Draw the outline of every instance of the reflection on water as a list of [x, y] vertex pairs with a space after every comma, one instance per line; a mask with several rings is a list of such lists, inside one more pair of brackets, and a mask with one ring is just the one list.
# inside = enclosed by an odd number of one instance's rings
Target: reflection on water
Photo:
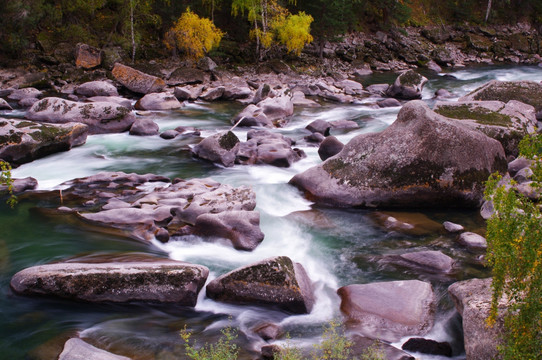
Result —
[[[224, 244], [207, 242], [197, 237], [178, 237], [165, 244], [157, 242], [145, 244], [102, 234], [85, 232], [72, 225], [37, 216], [30, 212], [33, 207], [47, 204], [42, 200], [23, 200], [14, 211], [0, 204], [0, 347], [5, 358], [19, 359], [29, 352], [35, 353], [57, 348], [74, 332], [103, 348], [140, 359], [160, 359], [181, 358], [183, 349], [178, 331], [186, 325], [200, 342], [216, 340], [221, 327], [230, 325], [240, 329], [239, 341], [249, 359], [265, 343], [250, 330], [262, 322], [280, 323], [299, 346], [309, 346], [322, 334], [322, 325], [339, 314], [339, 300], [335, 290], [342, 285], [402, 279], [421, 279], [431, 282], [439, 299], [437, 322], [428, 337], [441, 341], [450, 341], [461, 359], [461, 332], [458, 317], [446, 292], [447, 286], [456, 280], [489, 275], [476, 254], [470, 254], [455, 243], [454, 238], [436, 229], [417, 233], [403, 232], [387, 228], [378, 222], [372, 210], [315, 208], [287, 183], [294, 175], [319, 163], [317, 148], [303, 140], [306, 125], [315, 120], [353, 120], [361, 127], [357, 131], [335, 134], [344, 143], [360, 133], [382, 131], [395, 120], [399, 108], [377, 109], [373, 105], [377, 98], [352, 105], [323, 104], [321, 108], [297, 109], [290, 123], [277, 131], [294, 139], [308, 156], [290, 168], [277, 168], [265, 165], [224, 168], [193, 159], [188, 149], [202, 138], [181, 137], [168, 141], [157, 137], [135, 137], [124, 134], [93, 135], [84, 146], [23, 165], [13, 171], [14, 177], [32, 176], [38, 179], [40, 189], [51, 189], [72, 178], [88, 176], [100, 171], [148, 172], [175, 178], [209, 177], [234, 186], [250, 185], [257, 194], [257, 209], [261, 214], [261, 227], [266, 239], [252, 252], [239, 252]], [[267, 308], [221, 304], [208, 299], [203, 290], [195, 309], [140, 305], [89, 305], [50, 299], [33, 299], [14, 296], [9, 289], [9, 280], [15, 272], [29, 266], [59, 260], [80, 254], [109, 253], [143, 252], [204, 265], [210, 268], [210, 280], [230, 270], [271, 256], [286, 255], [303, 264], [314, 283], [317, 301], [311, 314], [291, 316], [283, 312]], [[424, 74], [430, 78], [423, 92], [424, 99], [431, 104], [434, 92], [441, 88], [447, 89], [457, 98], [489, 80], [542, 79], [542, 69], [534, 67], [499, 68], [482, 67], [455, 71], [450, 74]], [[195, 103], [177, 111], [150, 114], [163, 131], [181, 126], [192, 126], [202, 130], [202, 137], [231, 127], [230, 119], [241, 109], [242, 105]], [[380, 260], [386, 255], [423, 250], [439, 250], [457, 260], [461, 270], [447, 277], [432, 276], [415, 270], [383, 265]], [[462, 224], [469, 231], [483, 231], [484, 223], [476, 212], [446, 211], [426, 211], [415, 216], [439, 224], [447, 220]], [[367, 78], [367, 83], [392, 82], [396, 74], [376, 74]], [[235, 133], [243, 142], [246, 138], [247, 129], [236, 128]], [[421, 359], [433, 358], [416, 354]]]

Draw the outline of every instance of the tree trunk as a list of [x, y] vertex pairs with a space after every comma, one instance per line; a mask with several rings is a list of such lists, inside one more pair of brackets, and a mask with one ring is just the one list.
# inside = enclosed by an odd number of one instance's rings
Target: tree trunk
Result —
[[135, 41], [134, 26], [134, 0], [130, 0], [130, 18], [131, 32], [132, 52], [132, 63], [136, 62], [135, 61], [136, 47]]
[[485, 18], [485, 22], [487, 23], [489, 16], [491, 8], [492, 2], [492, 0], [488, 0], [487, 8]]

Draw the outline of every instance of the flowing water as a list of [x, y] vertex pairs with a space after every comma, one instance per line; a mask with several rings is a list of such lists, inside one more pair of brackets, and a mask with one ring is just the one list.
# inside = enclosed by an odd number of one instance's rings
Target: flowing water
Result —
[[[26, 164], [12, 171], [14, 177], [32, 176], [39, 180], [39, 189], [53, 189], [66, 180], [90, 175], [100, 171], [118, 171], [156, 174], [184, 178], [207, 177], [236, 186], [249, 184], [257, 194], [257, 209], [261, 214], [261, 225], [265, 240], [253, 252], [240, 252], [224, 244], [204, 242], [196, 237], [172, 239], [166, 244], [155, 242], [147, 244], [107, 235], [83, 231], [72, 225], [41, 218], [32, 212], [32, 208], [45, 204], [39, 199], [23, 199], [14, 210], [0, 204], [0, 359], [49, 359], [48, 354], [59, 348], [68, 337], [78, 333], [88, 341], [108, 350], [142, 359], [181, 359], [183, 352], [179, 330], [187, 326], [199, 343], [215, 341], [221, 328], [229, 325], [239, 329], [239, 342], [246, 358], [254, 358], [264, 342], [249, 330], [261, 322], [276, 322], [285, 329], [296, 346], [310, 346], [321, 336], [323, 325], [340, 316], [337, 288], [348, 284], [409, 279], [421, 279], [432, 283], [438, 299], [437, 319], [434, 328], [426, 337], [452, 343], [455, 359], [464, 359], [460, 320], [445, 290], [453, 281], [490, 275], [474, 254], [470, 254], [439, 230], [416, 235], [393, 232], [379, 226], [371, 210], [318, 208], [302, 197], [298, 191], [286, 183], [296, 174], [320, 162], [316, 147], [304, 142], [305, 126], [316, 119], [357, 121], [360, 130], [334, 134], [344, 143], [360, 133], [382, 131], [395, 120], [399, 108], [376, 109], [364, 102], [354, 105], [323, 104], [320, 108], [298, 109], [288, 125], [276, 131], [296, 139], [308, 156], [288, 169], [262, 165], [224, 168], [190, 158], [188, 149], [195, 139], [181, 137], [167, 141], [157, 137], [135, 137], [124, 134], [94, 135], [83, 146]], [[268, 308], [221, 304], [206, 298], [203, 290], [194, 309], [170, 306], [82, 304], [47, 298], [27, 298], [14, 295], [9, 288], [10, 276], [23, 268], [88, 253], [148, 253], [204, 265], [210, 268], [209, 280], [235, 268], [273, 256], [285, 255], [303, 264], [315, 287], [317, 301], [311, 314], [293, 316]], [[422, 96], [432, 106], [435, 89], [446, 88], [457, 98], [490, 80], [542, 80], [542, 67], [480, 67], [454, 71], [453, 77], [431, 74]], [[154, 115], [161, 131], [181, 126], [192, 126], [202, 129], [202, 137], [230, 127], [229, 119], [243, 107], [230, 103], [194, 103], [178, 111], [161, 112]], [[458, 260], [462, 270], [453, 277], [437, 277], [397, 268], [383, 267], [377, 260], [384, 255], [427, 249], [440, 250]], [[451, 211], [440, 209], [422, 212], [428, 219], [441, 223], [447, 220], [462, 224], [470, 231], [484, 232], [484, 223], [476, 211]], [[395, 74], [377, 74], [366, 78], [366, 83], [393, 82]], [[235, 132], [243, 142], [246, 138], [246, 129], [236, 128]], [[436, 359], [440, 357], [415, 354], [420, 359]]]

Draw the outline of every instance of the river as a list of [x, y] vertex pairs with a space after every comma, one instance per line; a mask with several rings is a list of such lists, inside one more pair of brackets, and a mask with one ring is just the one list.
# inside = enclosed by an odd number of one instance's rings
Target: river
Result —
[[[236, 186], [249, 184], [256, 193], [265, 240], [252, 252], [240, 252], [226, 245], [206, 242], [194, 237], [170, 240], [166, 245], [156, 241], [149, 244], [81, 230], [72, 225], [41, 218], [30, 210], [44, 200], [25, 199], [13, 210], [0, 203], [0, 359], [49, 359], [48, 352], [76, 333], [110, 351], [130, 355], [138, 359], [181, 359], [183, 352], [179, 330], [186, 325], [199, 343], [215, 341], [221, 328], [228, 325], [239, 329], [239, 340], [246, 358], [253, 358], [264, 342], [251, 334], [250, 329], [262, 321], [279, 323], [285, 330], [296, 346], [310, 346], [322, 333], [322, 326], [332, 319], [340, 317], [337, 288], [348, 284], [407, 279], [419, 279], [431, 282], [438, 298], [437, 322], [426, 338], [449, 342], [453, 345], [455, 359], [464, 359], [460, 320], [445, 290], [453, 281], [489, 276], [489, 271], [471, 254], [438, 231], [415, 236], [389, 231], [376, 224], [372, 210], [316, 208], [287, 182], [296, 174], [320, 162], [316, 148], [302, 141], [305, 126], [316, 119], [357, 121], [361, 128], [355, 131], [334, 134], [344, 143], [358, 134], [383, 130], [395, 120], [399, 108], [375, 109], [368, 104], [340, 105], [328, 103], [319, 108], [297, 109], [288, 125], [275, 131], [298, 140], [298, 147], [306, 151], [307, 157], [289, 168], [278, 168], [264, 165], [224, 168], [193, 159], [187, 149], [194, 140], [179, 138], [167, 141], [157, 137], [134, 137], [127, 134], [93, 135], [83, 146], [23, 165], [13, 171], [13, 177], [33, 176], [38, 180], [40, 189], [52, 189], [69, 179], [91, 175], [100, 171], [118, 171], [156, 174], [182, 178], [207, 177]], [[291, 316], [281, 312], [259, 307], [227, 305], [211, 301], [201, 292], [197, 306], [193, 309], [169, 306], [82, 304], [53, 299], [18, 297], [8, 288], [11, 275], [24, 268], [83, 254], [135, 253], [153, 254], [204, 265], [210, 268], [209, 280], [235, 268], [273, 256], [285, 255], [303, 264], [315, 286], [317, 301], [311, 314]], [[434, 90], [445, 88], [457, 98], [491, 80], [542, 80], [542, 67], [481, 67], [460, 69], [449, 73], [455, 77], [424, 73], [429, 78], [422, 97], [432, 106]], [[232, 126], [229, 121], [243, 106], [229, 103], [193, 103], [177, 111], [161, 112], [155, 115], [161, 131], [181, 126], [193, 126], [202, 130], [203, 137]], [[461, 272], [452, 279], [423, 275], [409, 270], [384, 268], [375, 260], [383, 255], [426, 249], [440, 250], [460, 262]], [[447, 220], [463, 224], [467, 230], [483, 232], [484, 223], [476, 211], [449, 211], [445, 208], [422, 212], [430, 219], [440, 223]], [[375, 74], [366, 78], [365, 85], [382, 82], [392, 83], [396, 74]], [[236, 128], [235, 132], [243, 142], [246, 137], [246, 129]], [[415, 354], [420, 359], [440, 359], [438, 357]]]

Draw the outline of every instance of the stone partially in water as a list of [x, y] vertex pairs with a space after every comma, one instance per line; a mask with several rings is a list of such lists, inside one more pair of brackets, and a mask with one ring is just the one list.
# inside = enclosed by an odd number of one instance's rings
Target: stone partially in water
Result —
[[504, 152], [500, 143], [475, 130], [434, 113], [421, 101], [411, 101], [403, 106], [395, 122], [385, 130], [379, 133], [361, 134], [352, 139], [341, 152], [323, 163], [294, 176], [289, 182], [303, 190], [308, 198], [318, 203], [344, 207], [356, 206], [397, 208], [430, 207], [479, 207], [482, 203], [484, 183], [492, 172], [506, 172], [507, 165]]
[[464, 232], [459, 235], [457, 239], [458, 243], [466, 247], [470, 250], [475, 250], [484, 251], [487, 247], [487, 243], [486, 239], [482, 236], [472, 232]]
[[78, 338], [72, 338], [65, 343], [64, 348], [61, 354], [59, 355], [58, 360], [76, 360], [80, 359], [91, 360], [130, 360], [130, 358], [124, 356], [120, 356], [95, 347]]
[[425, 272], [434, 273], [447, 274], [453, 271], [455, 262], [453, 259], [439, 251], [432, 251], [424, 251], [412, 252], [399, 255], [391, 255], [386, 257], [385, 261], [392, 264], [423, 271]]
[[239, 150], [239, 145], [240, 141], [234, 133], [230, 131], [226, 131], [208, 137], [204, 139], [192, 149], [192, 153], [196, 156], [203, 159], [229, 167], [234, 165], [237, 153]]
[[290, 258], [282, 256], [272, 258], [234, 270], [215, 279], [207, 285], [207, 296], [215, 300], [225, 302], [237, 304], [272, 305], [292, 313], [299, 314], [310, 313], [314, 303], [314, 296], [311, 282], [301, 264], [293, 262]]
[[390, 86], [386, 91], [386, 95], [394, 98], [406, 100], [421, 99], [423, 87], [428, 80], [428, 79], [412, 70], [408, 70], [397, 77], [393, 85]]
[[173, 94], [165, 93], [149, 93], [142, 98], [137, 101], [135, 105], [135, 109], [140, 110], [172, 110], [181, 108], [183, 105]]
[[341, 298], [341, 311], [347, 318], [347, 327], [355, 333], [392, 342], [399, 340], [402, 336], [413, 335], [424, 335], [432, 328], [434, 320], [435, 298], [431, 284], [417, 280], [381, 282], [359, 285], [350, 285], [340, 288], [337, 292]]
[[511, 100], [516, 100], [534, 107], [536, 111], [542, 110], [542, 86], [539, 82], [522, 80], [523, 81], [504, 81], [492, 80], [468, 94], [460, 98], [459, 101], [479, 101], [496, 100], [506, 103]]
[[114, 262], [91, 263], [79, 262], [68, 262], [35, 266], [22, 270], [13, 276], [10, 284], [13, 291], [18, 294], [32, 296], [38, 295], [58, 297], [73, 300], [79, 300], [91, 302], [108, 302], [121, 303], [134, 302], [167, 303], [188, 306], [196, 306], [197, 296], [206, 281], [209, 271], [206, 267], [165, 259], [158, 259], [154, 261]]

